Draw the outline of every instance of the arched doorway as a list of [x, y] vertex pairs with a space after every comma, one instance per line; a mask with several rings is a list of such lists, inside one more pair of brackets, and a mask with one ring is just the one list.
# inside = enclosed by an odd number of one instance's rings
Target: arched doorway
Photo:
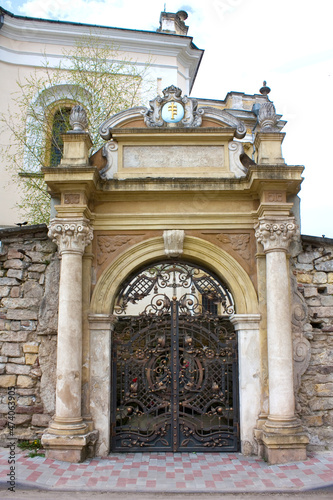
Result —
[[237, 336], [229, 317], [234, 313], [234, 300], [229, 290], [217, 277], [201, 266], [196, 266], [188, 262], [167, 260], [153, 263], [132, 274], [122, 285], [114, 305], [114, 315], [118, 318], [112, 335], [111, 442], [111, 451], [235, 451], [239, 449], [239, 422]]

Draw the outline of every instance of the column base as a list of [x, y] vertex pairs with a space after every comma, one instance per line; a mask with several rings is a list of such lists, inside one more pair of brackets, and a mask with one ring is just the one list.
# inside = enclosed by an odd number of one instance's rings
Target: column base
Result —
[[271, 465], [299, 461], [307, 460], [306, 447], [309, 442], [308, 436], [306, 435], [297, 419], [293, 418], [282, 420], [269, 417], [261, 429], [255, 429], [255, 436], [258, 443], [258, 455], [265, 460]]
[[[52, 434], [47, 432], [42, 435], [42, 445], [45, 450], [47, 458], [63, 461], [76, 463], [84, 461], [87, 458], [91, 458], [95, 456], [95, 446], [98, 436], [98, 430], [81, 435], [61, 435], [63, 436]], [[50, 429], [46, 430], [50, 432]]]
[[81, 417], [77, 418], [54, 417], [49, 427], [49, 433], [62, 436], [71, 435], [85, 435], [88, 431], [88, 427]]

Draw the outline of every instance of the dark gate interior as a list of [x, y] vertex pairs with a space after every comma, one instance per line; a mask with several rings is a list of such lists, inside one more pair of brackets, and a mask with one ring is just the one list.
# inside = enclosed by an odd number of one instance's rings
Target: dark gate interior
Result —
[[237, 337], [228, 318], [233, 311], [233, 301], [230, 292], [216, 277], [204, 270], [189, 264], [169, 261], [150, 266], [134, 276], [123, 287], [118, 297], [115, 312], [119, 317], [113, 334], [112, 359], [112, 441], [111, 446], [113, 451], [201, 451], [205, 450], [222, 451], [238, 451], [239, 438]]

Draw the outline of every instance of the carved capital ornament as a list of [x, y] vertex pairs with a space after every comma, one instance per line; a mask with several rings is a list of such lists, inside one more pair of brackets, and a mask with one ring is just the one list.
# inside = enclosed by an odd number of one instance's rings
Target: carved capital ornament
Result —
[[293, 239], [295, 239], [297, 227], [294, 216], [281, 219], [275, 218], [261, 217], [255, 227], [255, 236], [258, 242], [262, 244], [264, 248], [264, 252], [267, 253], [273, 251], [282, 251], [287, 252], [290, 244]]
[[78, 253], [83, 255], [85, 248], [93, 239], [93, 231], [87, 220], [76, 220], [70, 221], [53, 219], [50, 224], [48, 235], [51, 240], [57, 244], [60, 254], [67, 253]]

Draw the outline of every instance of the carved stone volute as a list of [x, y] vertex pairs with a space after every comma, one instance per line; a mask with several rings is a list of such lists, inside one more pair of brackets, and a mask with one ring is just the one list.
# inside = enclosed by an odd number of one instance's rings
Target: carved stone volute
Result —
[[64, 253], [78, 253], [83, 255], [85, 248], [93, 239], [93, 231], [86, 219], [74, 220], [53, 219], [50, 224], [48, 235], [51, 240], [57, 244], [60, 255]]
[[263, 245], [265, 254], [271, 251], [282, 251], [287, 252], [291, 242], [296, 236], [297, 227], [294, 217], [278, 218], [261, 217], [255, 227], [255, 234], [257, 241]]

